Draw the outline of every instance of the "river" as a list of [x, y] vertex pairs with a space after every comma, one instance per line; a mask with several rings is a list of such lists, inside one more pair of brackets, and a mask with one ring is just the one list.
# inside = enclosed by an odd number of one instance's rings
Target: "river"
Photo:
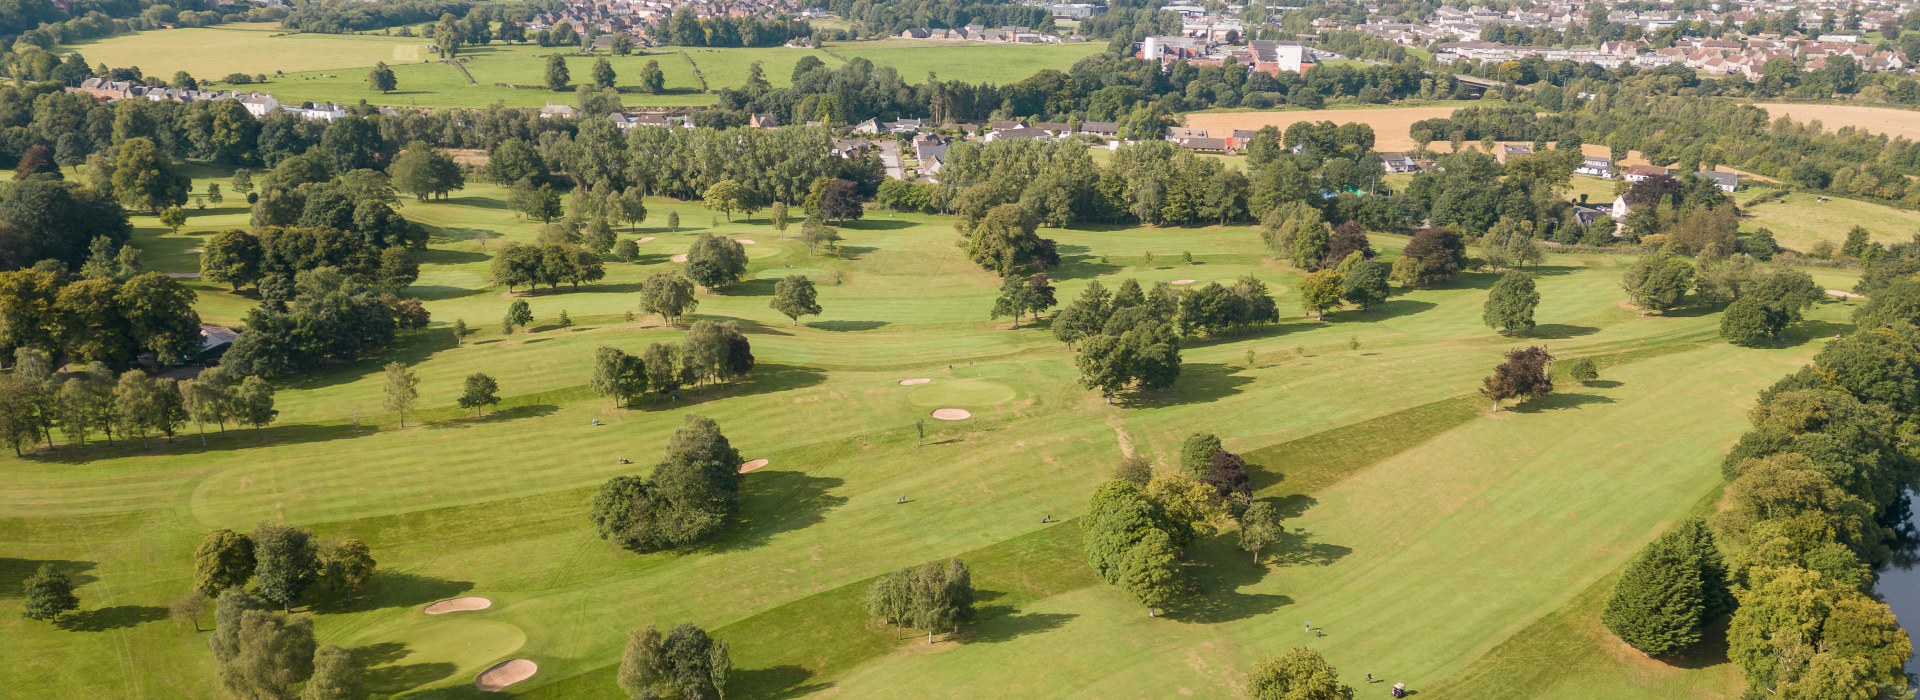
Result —
[[[1896, 552], [1893, 562], [1881, 570], [1876, 585], [1876, 589], [1911, 636], [1920, 637], [1920, 561], [1909, 550], [1904, 557]], [[1920, 516], [1916, 516], [1912, 505], [1915, 494], [1909, 493], [1908, 498], [1906, 540], [1907, 544], [1911, 545], [1915, 533], [1920, 531]], [[1908, 673], [1920, 673], [1919, 654], [1909, 659], [1907, 666]]]

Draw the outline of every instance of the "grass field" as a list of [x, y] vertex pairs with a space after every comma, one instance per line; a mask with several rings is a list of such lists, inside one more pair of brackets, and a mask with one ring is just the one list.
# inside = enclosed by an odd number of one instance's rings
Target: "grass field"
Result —
[[1745, 204], [1750, 199], [1765, 191], [1756, 190], [1742, 193], [1743, 213], [1742, 230], [1749, 231], [1764, 227], [1773, 231], [1778, 245], [1804, 252], [1820, 241], [1828, 241], [1837, 246], [1844, 242], [1847, 232], [1855, 225], [1867, 228], [1874, 240], [1887, 243], [1906, 242], [1920, 232], [1920, 213], [1876, 203], [1839, 197], [1830, 197], [1823, 203], [1815, 193], [1792, 192], [1782, 198], [1757, 204]]
[[[204, 81], [237, 72], [248, 74], [365, 68], [380, 62], [394, 64], [418, 62], [431, 56], [425, 49], [431, 42], [425, 39], [367, 35], [287, 34], [276, 24], [236, 24], [202, 28], [187, 28], [128, 33], [64, 44], [61, 49], [81, 52], [92, 65], [103, 63], [115, 67], [139, 66], [146, 74], [166, 78], [183, 69]], [[365, 73], [355, 72], [363, 89]]]
[[895, 39], [870, 42], [828, 44], [825, 52], [845, 60], [864, 58], [879, 66], [893, 67], [905, 82], [923, 83], [931, 73], [947, 81], [1010, 83], [1030, 77], [1041, 70], [1050, 69], [1064, 72], [1081, 59], [1105, 51], [1105, 42], [1093, 42], [1029, 45], [974, 42], [936, 42]]
[[1819, 121], [1828, 132], [1850, 127], [1868, 132], [1911, 140], [1920, 139], [1920, 111], [1859, 105], [1824, 104], [1759, 103], [1755, 105], [1767, 111], [1770, 116], [1776, 119], [1783, 116], [1799, 122]]
[[[270, 93], [284, 103], [366, 101], [372, 104], [429, 108], [479, 108], [499, 102], [514, 107], [537, 107], [549, 103], [572, 104], [573, 93], [544, 90], [545, 57], [556, 52], [565, 54], [574, 83], [588, 81], [595, 57], [530, 44], [465, 47], [460, 54], [473, 82], [426, 50], [426, 40], [376, 35], [283, 34], [276, 24], [238, 24], [207, 28], [137, 32], [68, 45], [95, 64], [141, 67], [146, 74], [167, 77], [182, 69], [207, 82], [234, 72], [269, 75], [269, 83], [251, 88]], [[775, 86], [789, 86], [794, 65], [804, 56], [813, 56], [834, 67], [857, 56], [894, 69], [909, 83], [920, 83], [933, 71], [942, 79], [975, 82], [1012, 82], [1043, 68], [1066, 70], [1082, 58], [1104, 49], [1100, 43], [1042, 45], [954, 44], [884, 40], [833, 44], [823, 50], [786, 48], [655, 48], [644, 55], [606, 56], [613, 64], [621, 86], [632, 86], [646, 60], [658, 60], [666, 78], [666, 93], [652, 95], [626, 91], [622, 103], [631, 106], [681, 107], [711, 104], [715, 97], [705, 92], [744, 85], [753, 62], [761, 63], [767, 80]], [[368, 89], [364, 68], [386, 61], [394, 71], [399, 89], [385, 94]]]
[[[735, 648], [734, 696], [1228, 696], [1257, 660], [1294, 644], [1319, 647], [1356, 685], [1367, 672], [1440, 698], [1527, 696], [1544, 687], [1580, 697], [1733, 697], [1726, 663], [1707, 660], [1697, 668], [1653, 667], [1613, 648], [1593, 627], [1599, 589], [1641, 544], [1718, 493], [1718, 456], [1739, 433], [1754, 392], [1808, 359], [1850, 309], [1824, 304], [1780, 348], [1741, 349], [1718, 342], [1715, 312], [1644, 316], [1620, 306], [1620, 255], [1554, 256], [1541, 271], [1538, 339], [1494, 336], [1478, 320], [1492, 275], [1470, 273], [1449, 287], [1400, 294], [1381, 309], [1310, 322], [1296, 311], [1294, 271], [1267, 260], [1252, 228], [1058, 230], [1060, 298], [1072, 299], [1088, 281], [1223, 280], [1254, 273], [1276, 291], [1284, 322], [1253, 334], [1190, 344], [1175, 388], [1115, 407], [1077, 386], [1072, 355], [1044, 330], [987, 320], [997, 281], [961, 256], [947, 218], [877, 212], [847, 228], [840, 255], [813, 254], [759, 220], [717, 224], [718, 232], [751, 240], [749, 282], [701, 298], [697, 318], [739, 320], [760, 363], [749, 381], [618, 411], [585, 389], [591, 354], [602, 344], [634, 350], [679, 334], [648, 317], [626, 322], [637, 284], [709, 226], [697, 203], [652, 200], [639, 264], [610, 264], [607, 279], [576, 292], [529, 294], [537, 329], [502, 337], [495, 323], [512, 297], [484, 282], [491, 250], [535, 232], [506, 209], [501, 188], [476, 185], [446, 201], [404, 206], [433, 236], [418, 284], [435, 322], [386, 355], [280, 384], [281, 421], [271, 428], [77, 454], [67, 449], [0, 464], [0, 631], [10, 650], [0, 684], [67, 697], [202, 698], [217, 694], [203, 634], [166, 623], [163, 606], [188, 586], [192, 548], [207, 529], [279, 520], [368, 541], [382, 566], [367, 597], [313, 608], [321, 641], [355, 648], [379, 693], [468, 698], [476, 672], [507, 657], [535, 659], [541, 672], [509, 692], [551, 698], [606, 697], [626, 629], [691, 621], [715, 631]], [[1088, 572], [1076, 523], [1088, 496], [1126, 450], [1167, 463], [1192, 430], [1210, 430], [1259, 467], [1256, 488], [1285, 507], [1290, 534], [1274, 566], [1256, 566], [1224, 536], [1195, 547], [1200, 603], [1156, 619]], [[716, 543], [691, 553], [632, 555], [595, 538], [585, 516], [595, 487], [609, 476], [643, 470], [687, 412], [714, 417], [745, 456], [771, 461], [745, 478], [742, 518]], [[982, 617], [958, 639], [927, 646], [920, 635], [869, 625], [859, 607], [865, 581], [898, 567], [957, 554], [973, 565]], [[1489, 413], [1473, 391], [1503, 350], [1542, 341], [1558, 356], [1599, 358], [1603, 380], [1521, 409]], [[181, 235], [139, 217], [137, 239], [151, 268], [191, 272], [203, 236], [245, 222], [246, 210], [232, 203], [194, 213]], [[44, 561], [76, 574], [84, 609], [65, 630], [19, 618], [18, 582]], [[793, 326], [766, 306], [773, 279], [792, 269], [814, 275], [826, 313]], [[391, 358], [415, 365], [425, 408], [402, 430], [382, 408], [379, 364]], [[506, 402], [487, 419], [466, 418], [452, 404], [463, 376], [481, 370], [498, 376]], [[253, 300], [197, 284], [208, 320], [235, 321]], [[490, 610], [427, 618], [420, 606], [459, 594], [492, 598]], [[935, 406], [967, 407], [972, 420], [928, 423], [927, 445], [917, 446], [913, 424]], [[456, 348], [445, 327], [457, 318], [480, 331]], [[1404, 238], [1380, 235], [1374, 244], [1392, 256]], [[686, 227], [675, 234], [658, 225], [676, 210]], [[1300, 631], [1306, 619], [1329, 632], [1317, 639]], [[578, 325], [554, 326], [564, 308]]]

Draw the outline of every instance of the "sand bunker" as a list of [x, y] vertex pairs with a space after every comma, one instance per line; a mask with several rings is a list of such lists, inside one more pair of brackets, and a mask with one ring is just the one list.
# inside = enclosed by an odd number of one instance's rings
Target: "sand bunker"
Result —
[[491, 607], [491, 602], [488, 598], [467, 596], [436, 602], [425, 607], [424, 612], [429, 615], [438, 615], [447, 613], [482, 610]]
[[1176, 285], [1188, 285], [1192, 284], [1197, 281], [1193, 279], [1181, 279], [1171, 281], [1171, 284]]
[[1832, 289], [1826, 289], [1824, 293], [1843, 299], [1848, 299], [1861, 298], [1862, 295], [1849, 291]]
[[676, 254], [670, 258], [671, 262], [680, 263], [684, 263], [688, 260], [688, 255], [683, 253], [684, 254]]
[[636, 240], [636, 244], [644, 244], [656, 240], [656, 237], [647, 236], [649, 237], [642, 237]]
[[736, 239], [736, 242], [743, 245], [755, 245], [756, 241], [749, 239]]
[[479, 690], [486, 692], [497, 692], [533, 676], [538, 670], [537, 663], [527, 659], [513, 659], [496, 665], [483, 672], [476, 678], [475, 685]]
[[953, 421], [964, 420], [971, 417], [971, 413], [965, 409], [955, 408], [941, 408], [933, 411], [931, 415], [934, 419]]
[[744, 474], [764, 467], [769, 463], [769, 459], [761, 458], [748, 461], [739, 466], [738, 472]]
[[927, 378], [911, 378], [899, 380], [898, 384], [904, 386], [919, 385], [931, 383], [931, 379]]

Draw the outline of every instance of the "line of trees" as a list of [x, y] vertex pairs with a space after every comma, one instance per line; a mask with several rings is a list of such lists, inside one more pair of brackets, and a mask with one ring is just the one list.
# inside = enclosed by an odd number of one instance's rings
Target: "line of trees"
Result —
[[243, 379], [221, 367], [209, 368], [189, 381], [152, 377], [137, 369], [118, 374], [97, 360], [63, 378], [45, 353], [29, 348], [16, 350], [14, 372], [0, 378], [0, 437], [20, 455], [26, 447], [40, 442], [53, 449], [56, 428], [70, 445], [84, 446], [90, 434], [102, 433], [110, 444], [116, 433], [123, 438], [146, 438], [157, 433], [171, 440], [189, 421], [199, 425], [203, 442], [206, 423], [218, 424], [223, 431], [228, 423], [259, 428], [270, 424], [277, 415], [272, 387], [257, 376]]
[[593, 373], [588, 384], [597, 395], [613, 399], [616, 406], [629, 405], [646, 394], [673, 395], [683, 386], [725, 382], [747, 376], [754, 364], [749, 341], [732, 321], [702, 321], [692, 324], [679, 346], [657, 342], [650, 345], [639, 355], [633, 355], [616, 348], [602, 346], [595, 352]]

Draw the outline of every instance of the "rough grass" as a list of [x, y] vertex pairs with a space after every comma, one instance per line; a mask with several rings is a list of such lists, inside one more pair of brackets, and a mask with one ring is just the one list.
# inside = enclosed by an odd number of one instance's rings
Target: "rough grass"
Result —
[[[1577, 599], [1658, 531], [1714, 492], [1719, 452], [1740, 430], [1752, 393], [1805, 360], [1848, 309], [1825, 304], [1778, 349], [1738, 349], [1719, 343], [1711, 311], [1643, 317], [1618, 305], [1621, 256], [1556, 256], [1541, 270], [1538, 339], [1496, 337], [1478, 319], [1492, 275], [1472, 273], [1444, 288], [1403, 293], [1381, 308], [1308, 321], [1295, 310], [1297, 272], [1267, 260], [1253, 228], [1049, 230], [1063, 253], [1059, 297], [1071, 300], [1090, 281], [1263, 278], [1279, 299], [1284, 322], [1253, 333], [1188, 343], [1175, 389], [1110, 406], [1077, 386], [1072, 355], [1040, 328], [987, 319], [998, 281], [963, 258], [947, 218], [879, 213], [846, 228], [840, 253], [810, 252], [758, 219], [717, 223], [718, 233], [753, 239], [750, 281], [702, 298], [696, 317], [740, 322], [761, 365], [750, 380], [619, 410], [585, 390], [589, 358], [601, 344], [634, 350], [679, 336], [650, 317], [627, 321], [638, 283], [711, 221], [695, 204], [653, 200], [639, 264], [609, 264], [607, 280], [578, 290], [529, 294], [538, 329], [503, 336], [495, 326], [511, 297], [484, 281], [492, 250], [535, 233], [504, 207], [502, 189], [478, 184], [445, 202], [407, 203], [402, 211], [434, 234], [418, 285], [435, 326], [409, 335], [389, 354], [280, 384], [281, 422], [272, 428], [102, 448], [0, 460], [0, 630], [16, 663], [0, 667], [0, 683], [62, 696], [205, 697], [218, 693], [201, 636], [163, 622], [163, 606], [187, 587], [192, 547], [206, 530], [278, 519], [369, 542], [384, 572], [358, 600], [317, 600], [310, 610], [323, 641], [355, 647], [383, 691], [461, 697], [475, 669], [510, 656], [535, 659], [542, 671], [515, 692], [556, 697], [601, 696], [629, 628], [692, 622], [720, 631], [738, 649], [739, 687], [772, 694], [833, 690], [845, 695], [1228, 695], [1254, 660], [1292, 644], [1314, 643], [1355, 679], [1367, 672], [1433, 688]], [[1259, 568], [1225, 536], [1198, 545], [1194, 572], [1206, 595], [1168, 617], [1150, 618], [1116, 589], [1090, 583], [1078, 549], [1074, 519], [1126, 449], [1166, 464], [1195, 430], [1219, 433], [1229, 449], [1253, 455], [1266, 496], [1280, 498], [1296, 536]], [[772, 461], [746, 478], [741, 520], [714, 544], [691, 552], [631, 555], [595, 538], [584, 516], [597, 485], [614, 474], [644, 472], [686, 412], [715, 417], [745, 457]], [[983, 620], [960, 640], [937, 643], [867, 624], [856, 603], [864, 582], [893, 569], [947, 556], [967, 556], [982, 591]], [[1606, 357], [1600, 383], [1492, 415], [1466, 397], [1507, 347], [1546, 342], [1556, 355]], [[246, 218], [233, 203], [195, 214], [179, 235], [138, 216], [136, 239], [156, 269], [191, 271], [199, 240]], [[17, 582], [43, 561], [75, 573], [84, 609], [65, 629], [18, 618]], [[971, 392], [973, 420], [929, 423], [924, 446], [913, 429], [926, 410], [904, 377], [1012, 391]], [[818, 270], [823, 314], [794, 325], [767, 307], [770, 279], [788, 268]], [[423, 407], [403, 430], [381, 406], [380, 363], [408, 361], [421, 374]], [[498, 376], [506, 403], [483, 418], [451, 405], [463, 376], [478, 371]], [[457, 594], [491, 597], [494, 608], [461, 616], [459, 635], [418, 613], [422, 605]], [[253, 299], [200, 285], [207, 318], [237, 320]], [[1606, 667], [1582, 657], [1556, 678], [1583, 681]], [[457, 317], [479, 331], [456, 347], [446, 328]], [[1302, 636], [1304, 618], [1330, 630], [1326, 639]], [[1374, 244], [1390, 256], [1404, 239], [1380, 235]], [[682, 231], [664, 229], [666, 212], [681, 213]], [[554, 327], [563, 308], [577, 325]]]

